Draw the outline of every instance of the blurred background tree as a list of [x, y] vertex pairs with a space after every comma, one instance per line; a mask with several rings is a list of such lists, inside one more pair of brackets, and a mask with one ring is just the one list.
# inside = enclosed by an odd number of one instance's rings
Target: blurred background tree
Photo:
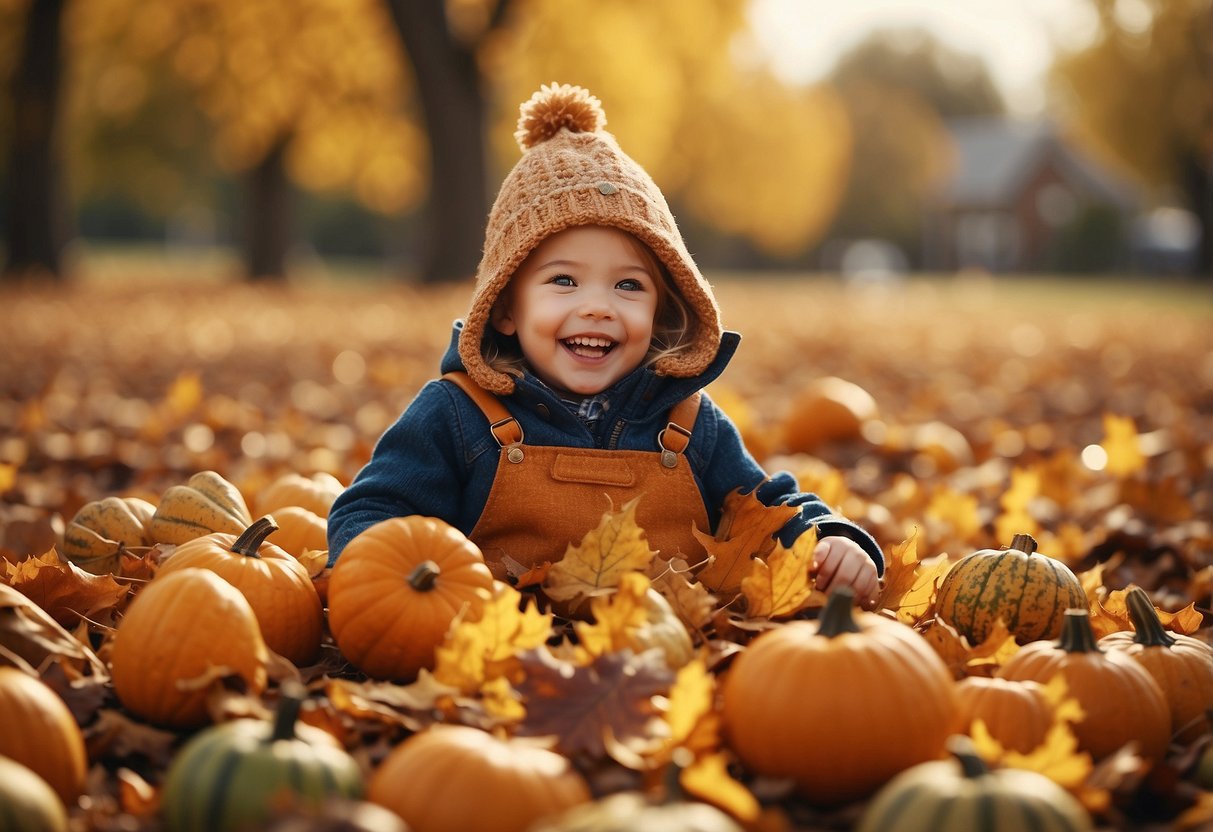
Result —
[[[248, 277], [278, 279], [289, 273], [288, 256], [302, 247], [386, 257], [400, 273], [428, 281], [467, 278], [478, 262], [484, 217], [500, 177], [520, 152], [510, 138], [518, 104], [541, 84], [555, 80], [585, 85], [603, 100], [611, 129], [666, 190], [697, 253], [709, 266], [804, 266], [824, 240], [876, 237], [894, 242], [912, 257], [919, 248], [922, 198], [949, 159], [943, 125], [954, 115], [997, 115], [1006, 109], [983, 61], [913, 30], [878, 32], [839, 59], [829, 77], [815, 85], [793, 84], [777, 77], [746, 19], [751, 0], [655, 4], [641, 0], [241, 0], [0, 0], [0, 147], [8, 161], [0, 181], [8, 274], [64, 274], [63, 251], [76, 230], [86, 238], [239, 246]], [[1210, 0], [1089, 0], [1100, 14], [1100, 37], [1058, 63], [1060, 118], [1074, 117], [1091, 144], [1156, 186], [1155, 199], [1178, 193], [1209, 224]]]
[[1176, 201], [1194, 213], [1202, 230], [1198, 267], [1203, 275], [1213, 275], [1213, 23], [1213, 4], [1206, 0], [1088, 0], [1098, 15], [1099, 26], [1094, 41], [1086, 48], [1060, 56], [1053, 73], [1063, 108], [1074, 115], [1074, 127], [1088, 145], [1136, 175], [1159, 200]]

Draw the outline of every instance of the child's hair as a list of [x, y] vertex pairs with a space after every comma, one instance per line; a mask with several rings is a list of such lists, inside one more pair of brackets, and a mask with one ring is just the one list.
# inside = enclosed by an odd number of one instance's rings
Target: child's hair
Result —
[[[663, 358], [677, 357], [692, 349], [695, 343], [695, 315], [676, 287], [669, 271], [644, 243], [633, 237], [638, 250], [646, 260], [656, 279], [658, 294], [651, 344], [642, 365], [649, 366]], [[521, 377], [525, 361], [516, 336], [505, 336], [490, 325], [482, 342], [481, 353], [487, 365], [493, 370]], [[508, 283], [496, 300], [496, 304], [508, 302], [512, 290]]]

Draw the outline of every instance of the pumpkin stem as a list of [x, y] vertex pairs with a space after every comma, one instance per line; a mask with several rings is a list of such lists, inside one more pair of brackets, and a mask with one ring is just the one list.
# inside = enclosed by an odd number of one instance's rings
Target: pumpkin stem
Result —
[[1091, 626], [1088, 610], [1079, 608], [1066, 609], [1064, 614], [1063, 627], [1059, 642], [1059, 647], [1069, 653], [1103, 653], [1098, 644]]
[[259, 548], [268, 536], [280, 528], [270, 514], [253, 521], [236, 540], [231, 547], [231, 552], [251, 557], [260, 557]]
[[1176, 643], [1177, 639], [1166, 631], [1147, 592], [1140, 587], [1134, 586], [1127, 593], [1126, 602], [1135, 630], [1134, 642], [1146, 646], [1170, 647]]
[[946, 744], [946, 749], [959, 763], [964, 777], [970, 779], [981, 777], [989, 773], [989, 769], [977, 751], [975, 745], [968, 736], [961, 734], [956, 734], [949, 737]]
[[276, 707], [272, 730], [268, 742], [296, 739], [295, 727], [305, 695], [303, 687], [297, 683], [289, 682], [283, 682], [280, 691], [280, 698]]
[[853, 614], [854, 592], [850, 587], [842, 586], [830, 592], [824, 609], [820, 618], [818, 634], [831, 638], [843, 633], [857, 633], [862, 630], [855, 620]]
[[1037, 542], [1031, 535], [1024, 533], [1019, 533], [1014, 536], [1008, 549], [1017, 550], [1029, 555], [1033, 554], [1037, 549]]
[[412, 588], [420, 592], [432, 591], [438, 576], [442, 573], [439, 566], [434, 560], [426, 560], [416, 565], [408, 577], [407, 581]]

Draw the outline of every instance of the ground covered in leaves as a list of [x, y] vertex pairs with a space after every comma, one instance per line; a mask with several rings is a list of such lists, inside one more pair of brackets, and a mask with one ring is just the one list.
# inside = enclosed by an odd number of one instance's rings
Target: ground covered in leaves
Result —
[[[953, 560], [1026, 532], [1081, 576], [1099, 635], [1128, 627], [1122, 590], [1141, 585], [1178, 631], [1207, 637], [1213, 565], [1213, 290], [1193, 286], [999, 280], [972, 275], [893, 286], [848, 287], [826, 278], [718, 278], [717, 291], [727, 327], [743, 332], [742, 346], [726, 375], [708, 390], [736, 420], [752, 450], [771, 470], [786, 470], [876, 535], [891, 560], [880, 607], [928, 636], [957, 675], [988, 675], [1016, 648], [1003, 637], [969, 646], [933, 627], [934, 590]], [[112, 495], [157, 497], [198, 471], [217, 471], [251, 500], [283, 472], [329, 472], [346, 483], [369, 456], [373, 442], [435, 370], [470, 287], [427, 289], [378, 282], [257, 288], [222, 282], [95, 280], [68, 290], [7, 289], [0, 296], [0, 554], [0, 581], [38, 604], [63, 630], [47, 641], [41, 676], [64, 695], [86, 733], [93, 764], [86, 797], [72, 815], [75, 829], [158, 829], [157, 788], [182, 735], [143, 724], [118, 704], [104, 673], [108, 641], [130, 598], [155, 572], [159, 551], [130, 555], [119, 577], [99, 584], [79, 577], [54, 554], [66, 523], [88, 501]], [[369, 771], [403, 737], [440, 718], [557, 739], [600, 794], [632, 785], [667, 762], [678, 742], [694, 747], [701, 762], [686, 785], [762, 829], [846, 829], [863, 805], [825, 811], [736, 767], [711, 726], [713, 675], [754, 633], [820, 606], [810, 585], [782, 575], [803, 574], [803, 551], [781, 549], [752, 566], [744, 530], [763, 529], [740, 498], [731, 508], [734, 536], [708, 545], [715, 562], [656, 569], [642, 551], [627, 571], [645, 575], [644, 587], [615, 575], [613, 606], [600, 600], [595, 625], [561, 623], [500, 594], [494, 603], [503, 640], [489, 646], [473, 622], [451, 633], [434, 675], [411, 687], [374, 682], [353, 671], [330, 642], [314, 667], [278, 667], [275, 678], [302, 677], [321, 704], [309, 717], [340, 736]], [[1163, 828], [1213, 822], [1213, 802], [1191, 775], [1208, 738], [1172, 747], [1164, 764], [1149, 769], [1131, 754], [1092, 762], [1061, 737], [1023, 765], [1045, 772], [1079, 796], [1102, 827]], [[679, 673], [626, 659], [626, 601], [652, 583], [694, 629], [701, 657]], [[870, 393], [875, 406], [858, 432], [829, 441], [815, 439], [807, 390], [821, 377], [843, 378]], [[31, 616], [0, 595], [0, 664], [30, 632]], [[235, 693], [215, 699], [217, 714], [262, 713], [262, 703]], [[571, 569], [519, 576], [519, 588], [577, 581]], [[579, 689], [615, 693], [599, 712], [577, 710]], [[581, 651], [545, 648], [564, 628]], [[603, 524], [629, 522], [625, 506]]]

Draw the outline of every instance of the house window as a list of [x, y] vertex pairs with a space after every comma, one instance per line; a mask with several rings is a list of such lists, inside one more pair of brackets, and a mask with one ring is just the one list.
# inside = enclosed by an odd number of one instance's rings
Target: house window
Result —
[[991, 211], [965, 214], [958, 217], [956, 227], [956, 247], [958, 267], [981, 267], [994, 271], [1015, 267], [1018, 254], [1018, 236], [1013, 216], [1004, 212]]

